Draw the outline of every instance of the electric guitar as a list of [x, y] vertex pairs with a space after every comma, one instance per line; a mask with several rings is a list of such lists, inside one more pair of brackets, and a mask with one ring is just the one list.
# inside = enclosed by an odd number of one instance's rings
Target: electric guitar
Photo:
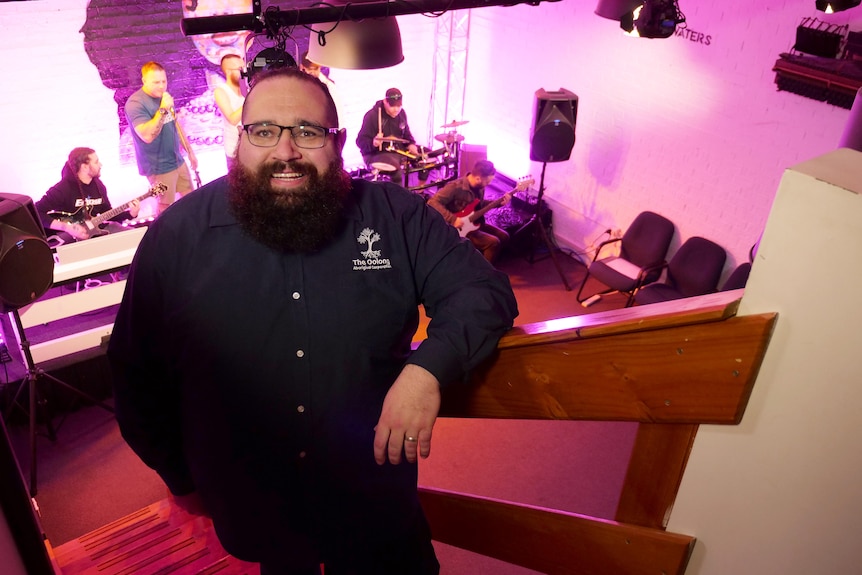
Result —
[[521, 178], [516, 187], [502, 195], [501, 197], [474, 211], [480, 200], [476, 199], [466, 206], [460, 211], [455, 213], [456, 217], [461, 219], [461, 226], [459, 230], [460, 237], [465, 237], [473, 231], [477, 230], [480, 226], [475, 222], [485, 214], [489, 210], [499, 207], [506, 201], [511, 198], [514, 193], [525, 190], [532, 186], [535, 180], [531, 177]]
[[146, 193], [130, 201], [95, 216], [89, 216], [85, 206], [73, 213], [54, 210], [47, 212], [48, 215], [69, 223], [74, 223], [83, 225], [86, 229], [90, 238], [107, 233], [99, 228], [102, 223], [114, 217], [127, 210], [132, 203], [136, 201], [140, 202], [145, 199], [151, 197], [159, 197], [167, 190], [167, 186], [160, 182], [156, 182]]

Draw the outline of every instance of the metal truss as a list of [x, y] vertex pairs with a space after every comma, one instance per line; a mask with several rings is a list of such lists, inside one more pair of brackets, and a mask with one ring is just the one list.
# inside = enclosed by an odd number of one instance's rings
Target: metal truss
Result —
[[466, 85], [471, 10], [451, 11], [437, 18], [433, 67], [432, 91], [428, 122], [428, 135], [433, 136], [441, 132], [440, 126], [455, 120], [463, 120]]

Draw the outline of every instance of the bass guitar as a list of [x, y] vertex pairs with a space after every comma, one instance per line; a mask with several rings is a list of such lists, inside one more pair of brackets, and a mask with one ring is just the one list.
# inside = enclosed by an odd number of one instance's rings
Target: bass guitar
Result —
[[473, 231], [477, 230], [481, 226], [475, 222], [484, 215], [489, 210], [499, 207], [506, 201], [508, 201], [514, 193], [525, 190], [532, 186], [535, 180], [531, 177], [527, 177], [519, 180], [515, 188], [505, 193], [500, 197], [477, 210], [474, 210], [481, 200], [478, 199], [474, 200], [460, 211], [454, 214], [461, 219], [461, 226], [459, 230], [460, 237], [465, 237]]
[[166, 185], [160, 182], [156, 182], [146, 193], [130, 201], [95, 216], [90, 216], [84, 206], [76, 212], [72, 213], [54, 210], [47, 212], [48, 215], [67, 222], [83, 225], [86, 229], [90, 238], [107, 233], [99, 228], [101, 224], [127, 210], [133, 202], [139, 202], [150, 197], [158, 197], [164, 194], [167, 189]]

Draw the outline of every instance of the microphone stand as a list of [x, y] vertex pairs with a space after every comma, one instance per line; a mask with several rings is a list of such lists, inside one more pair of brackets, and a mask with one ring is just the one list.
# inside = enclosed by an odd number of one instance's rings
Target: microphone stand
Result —
[[523, 232], [532, 228], [532, 237], [530, 253], [528, 260], [532, 265], [534, 263], [535, 247], [535, 234], [537, 233], [544, 243], [553, 262], [559, 276], [566, 290], [571, 291], [572, 289], [567, 280], [556, 257], [555, 250], [551, 243], [541, 218], [542, 205], [544, 192], [544, 185], [545, 173], [547, 162], [543, 162], [535, 211], [531, 218], [517, 230], [513, 235], [518, 236]]

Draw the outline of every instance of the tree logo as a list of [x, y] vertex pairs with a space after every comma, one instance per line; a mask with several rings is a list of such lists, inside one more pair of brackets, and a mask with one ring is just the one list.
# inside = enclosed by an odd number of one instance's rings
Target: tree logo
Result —
[[358, 243], [363, 244], [367, 244], [368, 249], [360, 253], [367, 259], [379, 258], [380, 254], [380, 250], [372, 250], [373, 244], [380, 240], [380, 234], [369, 228], [364, 228], [357, 239]]
[[382, 239], [380, 234], [370, 228], [364, 228], [357, 238], [357, 242], [368, 247], [360, 253], [365, 259], [353, 259], [353, 270], [365, 270], [388, 269], [392, 267], [389, 258], [381, 258], [381, 250], [377, 250], [373, 249], [374, 244]]

